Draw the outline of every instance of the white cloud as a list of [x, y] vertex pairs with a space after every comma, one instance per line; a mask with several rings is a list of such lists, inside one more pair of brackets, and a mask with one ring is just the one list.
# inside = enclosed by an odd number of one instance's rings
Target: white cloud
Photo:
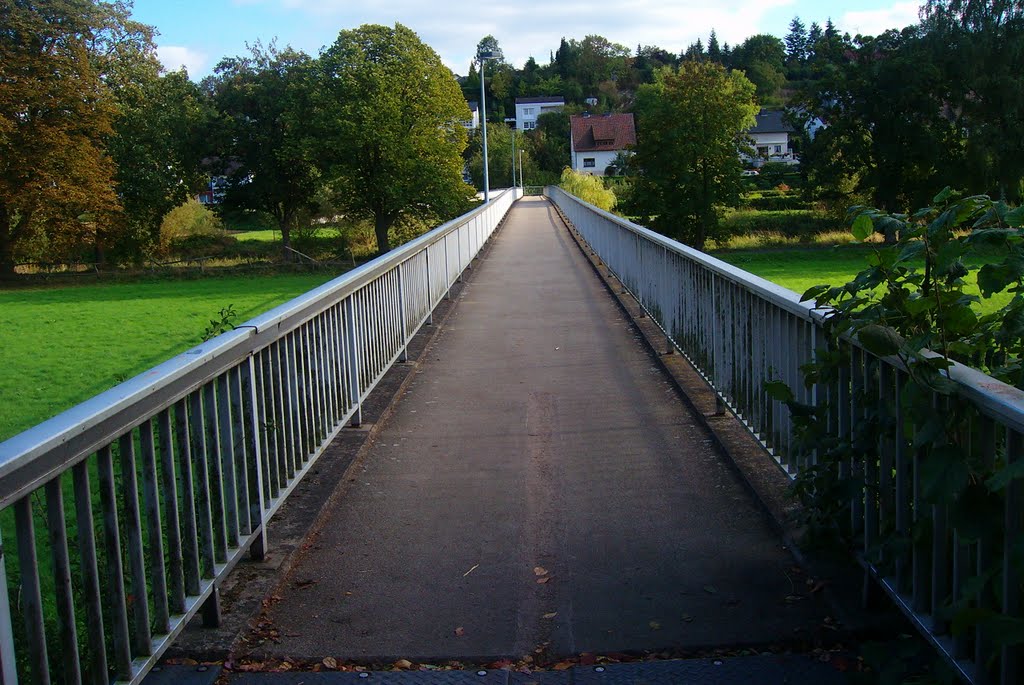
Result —
[[737, 44], [750, 35], [761, 32], [765, 16], [779, 8], [793, 5], [796, 0], [722, 0], [713, 4], [702, 0], [628, 0], [624, 2], [595, 4], [587, 0], [522, 0], [517, 4], [488, 5], [462, 0], [433, 3], [420, 0], [364, 0], [356, 4], [349, 0], [233, 0], [237, 3], [257, 2], [274, 5], [283, 10], [304, 12], [318, 24], [350, 29], [365, 23], [391, 24], [401, 22], [417, 32], [423, 41], [435, 49], [450, 68], [461, 74], [466, 73], [478, 40], [489, 33], [497, 38], [508, 61], [520, 67], [530, 55], [543, 65], [547, 62], [549, 53], [557, 48], [562, 37], [580, 39], [594, 33], [635, 50], [638, 44], [654, 45], [678, 54], [699, 37], [705, 44], [711, 28], [715, 28], [720, 43]]
[[854, 11], [846, 12], [838, 23], [844, 31], [848, 31], [852, 35], [860, 34], [867, 35], [878, 35], [889, 29], [901, 29], [907, 26], [917, 24], [919, 20], [920, 3], [915, 0], [908, 2], [898, 2], [890, 7], [873, 10]]
[[204, 52], [183, 46], [162, 46], [157, 47], [157, 56], [164, 68], [170, 71], [176, 71], [184, 66], [191, 77], [202, 73], [208, 61], [208, 56]]

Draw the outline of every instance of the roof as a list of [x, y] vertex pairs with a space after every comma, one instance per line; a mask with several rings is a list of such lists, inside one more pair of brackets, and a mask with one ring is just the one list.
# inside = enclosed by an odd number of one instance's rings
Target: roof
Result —
[[754, 127], [749, 130], [749, 133], [756, 134], [786, 132], [795, 132], [794, 128], [783, 120], [784, 111], [780, 110], [766, 110], [762, 109], [756, 116], [756, 123]]
[[573, 150], [580, 152], [601, 151], [615, 151], [625, 149], [636, 144], [636, 135], [633, 113], [620, 113], [597, 116], [578, 115], [570, 116]]
[[474, 100], [472, 100], [467, 102], [468, 105], [471, 112], [476, 112], [478, 109], [478, 102]]
[[551, 103], [564, 104], [564, 98], [561, 96], [543, 96], [541, 97], [518, 97], [514, 100], [516, 104], [528, 104]]

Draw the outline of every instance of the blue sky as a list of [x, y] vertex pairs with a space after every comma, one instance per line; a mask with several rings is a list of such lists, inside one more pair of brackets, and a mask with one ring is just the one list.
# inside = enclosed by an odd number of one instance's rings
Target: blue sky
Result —
[[335, 40], [339, 31], [366, 23], [392, 24], [398, 21], [413, 29], [456, 73], [465, 74], [479, 38], [492, 33], [498, 40], [508, 60], [518, 67], [531, 55], [544, 65], [562, 37], [581, 39], [593, 33], [635, 49], [637, 44], [654, 45], [677, 53], [699, 37], [705, 40], [713, 27], [721, 41], [734, 44], [755, 33], [765, 32], [784, 37], [792, 16], [799, 15], [806, 25], [832, 18], [840, 30], [874, 35], [888, 28], [900, 28], [917, 21], [918, 0], [847, 0], [843, 2], [804, 0], [625, 0], [616, 3], [590, 0], [524, 0], [502, 3], [484, 3], [461, 0], [220, 0], [134, 0], [134, 17], [158, 29], [159, 56], [166, 67], [174, 69], [184, 65], [195, 80], [209, 74], [221, 57], [244, 54], [246, 43], [277, 38], [279, 46], [290, 45], [314, 55]]

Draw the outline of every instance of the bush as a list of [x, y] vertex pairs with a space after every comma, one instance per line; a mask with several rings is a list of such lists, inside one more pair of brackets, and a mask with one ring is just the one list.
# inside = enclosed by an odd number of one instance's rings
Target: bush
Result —
[[842, 224], [824, 213], [798, 210], [766, 211], [737, 210], [726, 215], [721, 222], [722, 231], [731, 236], [764, 233], [775, 233], [788, 237], [810, 240], [812, 236], [835, 229]]
[[[765, 191], [761, 193], [761, 197], [756, 197], [750, 196], [746, 197], [743, 203], [745, 207], [755, 210], [774, 211], [797, 210], [806, 210], [811, 208], [811, 203], [804, 200], [799, 196], [786, 194], [778, 191]], [[771, 196], [768, 192], [772, 192]]]
[[560, 187], [567, 192], [606, 211], [611, 211], [616, 203], [616, 197], [614, 191], [607, 189], [601, 179], [595, 176], [576, 172], [569, 168], [565, 168], [561, 174]]
[[[194, 237], [215, 238], [224, 236], [224, 231], [219, 217], [205, 206], [194, 200], [189, 201], [173, 209], [166, 215], [161, 223], [159, 249], [163, 255], [177, 250], [176, 245], [181, 246], [189, 244], [187, 240]], [[204, 243], [200, 240], [197, 245]]]

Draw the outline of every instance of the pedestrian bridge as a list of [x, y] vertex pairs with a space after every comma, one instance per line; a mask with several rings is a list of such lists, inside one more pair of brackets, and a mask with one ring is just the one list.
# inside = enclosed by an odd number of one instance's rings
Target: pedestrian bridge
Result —
[[[220, 591], [244, 569], [275, 556], [274, 526], [283, 518], [308, 518], [244, 635], [229, 646], [230, 659], [305, 664], [459, 660], [466, 663], [593, 664], [598, 655], [662, 653], [670, 656], [746, 646], [809, 650], [834, 628], [836, 608], [809, 578], [766, 512], [763, 484], [751, 483], [751, 469], [770, 482], [814, 465], [816, 455], [797, 449], [787, 408], [764, 393], [765, 381], [784, 379], [807, 404], [823, 393], [840, 399], [834, 427], [848, 433], [862, 410], [848, 399], [880, 377], [879, 404], [894, 405], [904, 370], [853, 346], [849, 372], [826, 387], [804, 388], [798, 371], [822, 342], [820, 315], [791, 293], [550, 188], [543, 198], [509, 190], [455, 221], [0, 445], [0, 506], [12, 511], [0, 571], [0, 653], [4, 682], [139, 683], [173, 644], [196, 645], [203, 628], [222, 622]], [[973, 565], [1004, 551], [969, 547], [943, 517], [934, 516], [924, 540], [891, 559], [862, 558], [865, 573], [965, 680], [1016, 683], [1019, 653], [974, 629], [953, 636], [942, 609], [962, 601], [1016, 616], [1020, 579], [1009, 574], [999, 606], [986, 607], [963, 590]], [[917, 459], [901, 442], [848, 466], [866, 485], [848, 504], [850, 524], [870, 551], [886, 531], [908, 536], [929, 507], [919, 501]], [[1008, 462], [1020, 451], [1021, 402], [1013, 392], [960, 367], [956, 377], [1004, 442]], [[748, 442], [740, 469], [714, 424], [728, 421], [744, 429]], [[290, 495], [325, 476], [321, 507], [287, 510]], [[1020, 502], [1006, 499], [1007, 547], [1020, 528]], [[682, 364], [703, 389], [672, 374]]]

